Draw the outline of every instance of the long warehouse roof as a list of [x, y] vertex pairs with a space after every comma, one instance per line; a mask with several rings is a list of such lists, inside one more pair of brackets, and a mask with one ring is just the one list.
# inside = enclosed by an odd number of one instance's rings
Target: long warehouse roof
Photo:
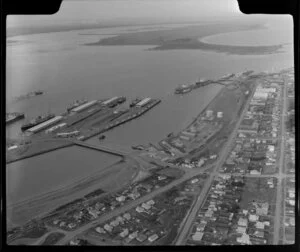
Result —
[[135, 105], [137, 106], [141, 106], [145, 104], [151, 100], [151, 98], [149, 97], [147, 98], [146, 98], [141, 101], [137, 104]]
[[80, 111], [82, 109], [90, 106], [97, 102], [97, 100], [93, 100], [89, 102], [88, 102], [77, 107], [72, 109], [73, 112]]
[[116, 97], [111, 98], [103, 102], [104, 106], [105, 105], [111, 102], [112, 101], [116, 100], [117, 99], [118, 99], [117, 95]]
[[57, 121], [62, 119], [64, 117], [60, 116], [57, 116], [53, 118], [44, 122], [33, 127], [29, 129], [28, 130], [28, 131], [33, 132], [42, 128], [49, 125], [50, 124]]

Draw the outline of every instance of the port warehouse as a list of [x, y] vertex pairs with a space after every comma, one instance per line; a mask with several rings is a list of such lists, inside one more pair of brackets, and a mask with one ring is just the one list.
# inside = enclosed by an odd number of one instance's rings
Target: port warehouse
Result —
[[60, 116], [55, 116], [55, 117], [42, 123], [27, 130], [27, 131], [31, 133], [35, 133], [44, 129], [60, 121], [64, 117]]
[[[122, 97], [114, 97], [102, 102], [97, 101], [99, 100], [94, 100], [81, 105], [71, 110], [72, 112], [77, 114], [75, 117], [67, 119], [66, 123], [62, 123], [54, 126], [51, 128], [46, 130], [45, 133], [50, 133], [60, 128], [67, 126], [71, 126], [95, 114], [103, 109], [103, 106], [97, 108], [93, 108], [93, 110], [91, 111], [83, 111], [94, 106], [98, 104], [101, 105], [109, 106], [113, 105], [113, 106], [123, 101], [125, 99]], [[32, 133], [36, 133], [58, 122], [64, 118], [61, 116], [57, 116], [53, 118], [33, 127], [27, 130], [28, 132]], [[136, 105], [138, 107], [143, 107], [145, 106], [152, 101], [152, 99], [148, 97], [149, 98], [145, 98]], [[79, 112], [83, 112], [84, 113], [79, 113]]]
[[84, 120], [89, 117], [97, 113], [103, 109], [102, 107], [97, 107], [99, 108], [94, 108], [88, 111], [81, 111], [81, 113], [76, 115], [77, 116], [70, 117], [66, 119], [67, 125], [70, 126], [71, 126], [79, 122]]
[[[71, 126], [79, 122], [84, 120], [89, 117], [97, 113], [103, 109], [103, 105], [106, 107], [111, 107], [117, 105], [119, 102], [124, 100], [124, 98], [120, 97], [114, 97], [103, 102], [99, 101], [91, 101], [73, 109], [72, 112], [74, 112], [74, 111], [74, 109], [77, 109], [75, 112], [83, 112], [79, 114], [78, 113], [75, 117], [69, 118], [67, 120], [67, 125], [70, 126]], [[85, 110], [92, 107], [93, 107], [93, 109], [89, 111], [83, 111]], [[97, 103], [99, 104], [97, 105], [101, 105], [100, 107], [96, 107]], [[106, 111], [105, 111], [106, 113], [108, 112]]]
[[142, 107], [149, 103], [151, 100], [151, 98], [147, 97], [149, 98], [144, 98], [144, 99], [135, 105], [138, 107]]
[[80, 112], [94, 105], [99, 101], [96, 100], [92, 100], [92, 101], [85, 103], [79, 106], [72, 109], [71, 111], [74, 112]]
[[102, 103], [104, 105], [109, 105], [113, 102], [117, 100], [119, 97], [114, 97], [112, 98], [111, 98], [107, 100]]
[[67, 123], [62, 123], [57, 125], [56, 125], [46, 130], [45, 133], [50, 133], [67, 125]]
[[111, 98], [101, 103], [104, 105], [109, 107], [113, 107], [119, 103], [121, 103], [125, 101], [127, 99], [124, 97], [115, 97]]

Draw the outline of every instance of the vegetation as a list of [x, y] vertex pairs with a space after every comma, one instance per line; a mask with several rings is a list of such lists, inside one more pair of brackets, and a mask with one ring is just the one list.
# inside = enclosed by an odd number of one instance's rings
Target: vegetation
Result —
[[96, 189], [98, 190], [95, 190], [92, 192], [85, 195], [84, 197], [88, 199], [93, 197], [96, 196], [97, 196], [104, 193], [105, 191], [101, 189]]
[[56, 243], [66, 235], [64, 234], [59, 232], [55, 232], [50, 234], [46, 237], [45, 241], [40, 245], [54, 245]]
[[289, 116], [286, 122], [286, 125], [287, 131], [294, 132], [295, 130], [295, 117], [296, 116], [292, 115], [290, 116]]
[[38, 238], [44, 235], [48, 230], [45, 226], [35, 226], [31, 228], [30, 229], [23, 232], [21, 238]]
[[71, 206], [72, 205], [79, 203], [83, 201], [83, 199], [77, 199], [75, 200], [70, 202], [60, 206], [61, 207], [56, 208], [55, 211], [60, 211], [66, 208]]

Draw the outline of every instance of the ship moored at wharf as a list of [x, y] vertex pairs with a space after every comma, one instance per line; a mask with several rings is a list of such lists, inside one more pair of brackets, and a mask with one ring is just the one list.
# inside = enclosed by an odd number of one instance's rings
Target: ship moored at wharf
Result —
[[45, 115], [39, 116], [36, 118], [32, 120], [28, 123], [24, 124], [21, 126], [21, 130], [24, 131], [34, 127], [37, 126], [37, 125], [42, 123], [55, 117], [55, 115], [51, 113]]
[[18, 113], [14, 112], [16, 113], [6, 113], [6, 124], [9, 124], [19, 120], [25, 118], [25, 117], [24, 113]]
[[180, 86], [175, 89], [175, 94], [184, 94], [189, 92], [196, 88], [202, 87], [207, 85], [211, 83], [213, 81], [209, 80], [200, 80], [194, 83], [189, 85], [185, 84]]
[[75, 109], [75, 108], [80, 106], [88, 102], [86, 99], [81, 99], [83, 100], [77, 100], [71, 104], [71, 105], [67, 107], [67, 111], [69, 112], [73, 109]]

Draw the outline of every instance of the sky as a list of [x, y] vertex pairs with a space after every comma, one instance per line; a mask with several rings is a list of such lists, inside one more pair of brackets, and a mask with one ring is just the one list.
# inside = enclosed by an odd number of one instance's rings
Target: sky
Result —
[[58, 13], [47, 16], [36, 15], [26, 16], [9, 16], [7, 20], [7, 27], [27, 26], [56, 25], [81, 24], [86, 24], [122, 22], [133, 21], [139, 22], [142, 20], [149, 20], [149, 22], [174, 22], [189, 21], [193, 22], [203, 20], [241, 15], [238, 8], [238, 4], [236, 0], [93, 0], [64, 0]]

